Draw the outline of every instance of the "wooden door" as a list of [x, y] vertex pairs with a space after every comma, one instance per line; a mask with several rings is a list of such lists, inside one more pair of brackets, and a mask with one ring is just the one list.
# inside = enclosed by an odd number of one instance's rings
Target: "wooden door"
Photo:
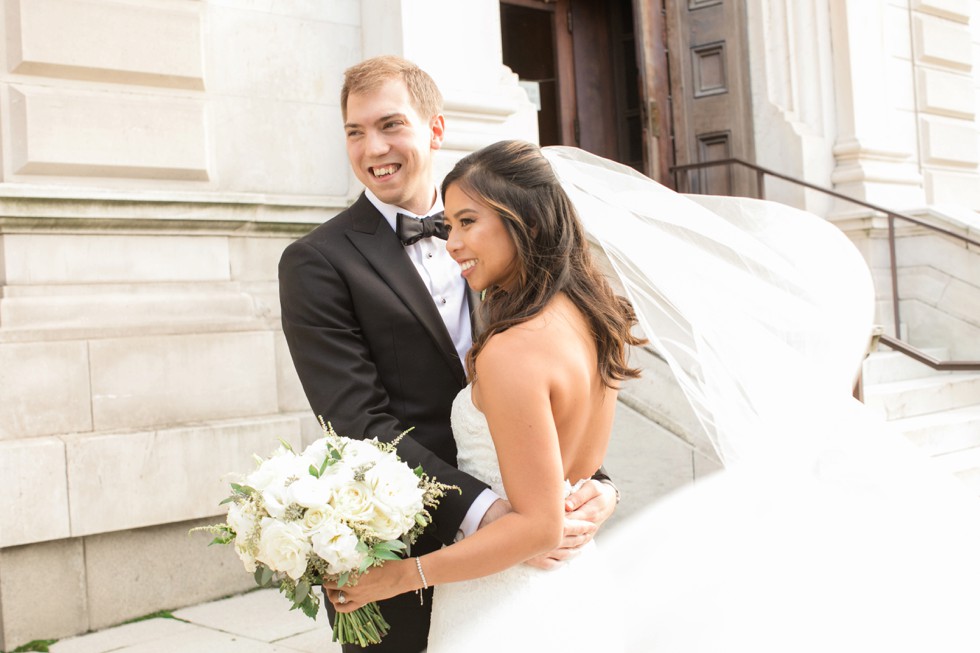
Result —
[[[734, 157], [754, 161], [749, 82], [745, 36], [745, 0], [664, 0], [669, 63], [674, 155], [677, 166]], [[755, 175], [737, 166], [718, 166], [679, 175], [676, 183], [679, 191], [726, 195], [755, 195]]]
[[594, 154], [645, 170], [643, 136], [643, 111], [631, 0], [500, 0], [503, 61], [523, 80], [536, 83], [542, 101], [538, 116], [539, 142], [543, 145], [560, 144], [577, 146]]

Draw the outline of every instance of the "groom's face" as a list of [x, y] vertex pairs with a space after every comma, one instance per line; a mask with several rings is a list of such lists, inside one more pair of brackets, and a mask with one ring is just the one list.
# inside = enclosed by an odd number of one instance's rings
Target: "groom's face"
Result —
[[440, 114], [427, 119], [420, 116], [414, 107], [407, 87], [401, 79], [391, 78], [375, 90], [350, 94], [347, 99], [347, 119], [345, 125], [347, 151], [355, 176], [383, 202], [400, 207], [418, 215], [425, 215], [434, 203], [433, 153], [441, 147], [445, 118]]

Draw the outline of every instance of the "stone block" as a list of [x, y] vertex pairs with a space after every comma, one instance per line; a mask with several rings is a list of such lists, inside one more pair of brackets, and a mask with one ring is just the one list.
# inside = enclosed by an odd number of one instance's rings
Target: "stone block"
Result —
[[980, 153], [978, 153], [978, 141], [976, 129], [971, 122], [937, 117], [921, 116], [920, 121], [924, 159], [927, 164], [951, 165], [975, 168], [980, 161]]
[[9, 88], [8, 108], [12, 129], [19, 136], [10, 145], [11, 168], [14, 175], [43, 175], [201, 181], [209, 180], [208, 130], [205, 105], [202, 99], [140, 94], [131, 90], [90, 92], [20, 85]]
[[10, 651], [33, 640], [58, 638], [87, 631], [89, 627], [85, 572], [85, 555], [81, 539], [68, 539], [36, 544], [0, 549], [0, 648]]
[[281, 331], [276, 331], [275, 335], [277, 366], [277, 383], [280, 412], [310, 412], [311, 408], [295, 369], [285, 338]]
[[939, 114], [957, 118], [972, 119], [976, 114], [976, 102], [972, 88], [973, 82], [972, 78], [967, 75], [920, 67], [917, 71], [918, 83], [918, 102], [920, 111]]
[[[211, 523], [215, 520], [202, 520], [92, 536], [85, 539], [86, 554], [85, 558], [91, 628], [97, 630], [156, 611], [201, 603], [256, 587], [252, 575], [246, 571], [231, 546], [207, 546], [212, 536], [202, 532], [187, 534], [190, 528]], [[163, 649], [176, 652], [180, 648]]]
[[246, 236], [228, 238], [230, 274], [231, 279], [238, 281], [277, 281], [279, 260], [285, 247], [292, 242], [295, 238]]
[[971, 12], [970, 5], [970, 0], [911, 0], [911, 9], [965, 23], [969, 21]]
[[233, 322], [245, 322], [256, 317], [255, 305], [251, 296], [232, 288], [177, 286], [169, 285], [163, 287], [117, 288], [113, 289], [89, 287], [91, 294], [84, 294], [85, 288], [73, 287], [69, 295], [59, 295], [61, 288], [49, 288], [50, 294], [11, 295], [2, 299], [3, 311], [3, 326], [11, 328], [60, 329], [109, 329], [117, 332], [122, 329], [146, 326], [153, 327], [193, 324], [197, 325]]
[[89, 431], [92, 427], [88, 358], [86, 342], [53, 341], [28, 343], [0, 343], [0, 440], [21, 438], [75, 431]]
[[967, 71], [971, 68], [972, 50], [968, 26], [927, 15], [913, 15], [913, 50], [917, 61], [957, 70]]
[[122, 429], [277, 413], [276, 365], [273, 334], [268, 332], [228, 332], [220, 333], [104, 339], [90, 342], [93, 415], [95, 430]]
[[187, 0], [172, 0], [165, 6], [123, 3], [104, 0], [12, 0], [7, 3], [10, 64], [13, 73], [103, 82], [203, 89], [202, 34], [200, 3]]
[[944, 170], [925, 170], [924, 173], [926, 190], [929, 203], [957, 205], [980, 212], [980, 186], [977, 173], [959, 172]]
[[318, 0], [292, 0], [288, 3], [284, 3], [277, 0], [209, 0], [208, 6], [274, 15], [279, 15], [343, 25], [351, 25], [356, 26], [361, 24], [362, 2], [358, 0], [332, 0], [328, 3]]
[[228, 239], [211, 236], [163, 236], [99, 234], [54, 234], [26, 233], [5, 235], [7, 283], [13, 285], [166, 282], [207, 281], [227, 281], [229, 277]]
[[[209, 9], [209, 33], [208, 40], [209, 92], [220, 96], [276, 99], [280, 101], [307, 103], [319, 106], [338, 105], [344, 70], [359, 60], [361, 32], [359, 27], [309, 19], [265, 11], [245, 11], [213, 4]], [[335, 127], [341, 130], [341, 122]]]
[[38, 437], [0, 442], [0, 548], [36, 542], [66, 538], [70, 533], [64, 444], [56, 437]]
[[254, 453], [266, 458], [277, 446], [279, 437], [299, 448], [301, 442], [299, 422], [295, 419], [275, 416], [258, 419], [239, 420], [154, 431], [66, 435], [66, 442], [72, 534], [78, 536], [135, 528], [223, 514], [224, 510], [218, 503], [230, 494], [229, 482], [237, 475], [254, 470]]
[[[210, 107], [213, 116], [215, 160], [222, 189], [226, 191], [283, 195], [343, 197], [347, 196], [349, 169], [339, 107], [319, 105], [302, 102], [285, 102], [274, 99], [236, 97], [214, 97]], [[260, 159], [253, 156], [256, 151], [264, 153]], [[317, 197], [311, 202], [320, 203], [323, 197]]]

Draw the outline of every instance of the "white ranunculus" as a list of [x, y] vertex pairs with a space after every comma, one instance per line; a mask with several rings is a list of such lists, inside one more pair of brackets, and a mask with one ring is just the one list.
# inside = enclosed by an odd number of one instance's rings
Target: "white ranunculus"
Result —
[[332, 505], [338, 518], [347, 520], [353, 523], [367, 523], [371, 521], [374, 512], [371, 489], [365, 484], [358, 481], [354, 481], [336, 488], [333, 493]]
[[259, 551], [255, 558], [275, 571], [284, 572], [294, 580], [299, 579], [306, 570], [308, 554], [311, 550], [311, 546], [301, 526], [295, 522], [284, 523], [270, 518], [263, 518], [261, 524], [262, 533], [259, 542]]
[[308, 465], [292, 452], [281, 446], [271, 457], [261, 462], [257, 468], [245, 476], [244, 484], [260, 491], [272, 484], [281, 483], [290, 476], [298, 476], [307, 469]]
[[340, 574], [350, 571], [359, 567], [366, 554], [357, 551], [358, 539], [352, 530], [346, 525], [337, 521], [328, 519], [310, 536], [313, 552], [327, 563], [329, 574]]
[[272, 518], [281, 519], [284, 517], [286, 509], [290, 504], [290, 497], [289, 488], [284, 483], [280, 482], [269, 485], [260, 492], [266, 511]]
[[319, 478], [307, 475], [290, 484], [286, 490], [287, 501], [294, 503], [306, 508], [318, 508], [327, 505], [332, 497], [334, 484], [330, 478]]
[[376, 463], [388, 456], [389, 454], [378, 449], [376, 440], [356, 440], [352, 439], [345, 442], [343, 457], [344, 461], [352, 467], [360, 467]]

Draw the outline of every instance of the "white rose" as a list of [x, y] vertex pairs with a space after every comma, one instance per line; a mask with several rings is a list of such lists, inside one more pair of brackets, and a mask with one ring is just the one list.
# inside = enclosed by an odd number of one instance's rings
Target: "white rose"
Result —
[[327, 563], [329, 574], [340, 574], [358, 568], [367, 554], [357, 551], [358, 539], [352, 530], [344, 524], [333, 520], [325, 520], [318, 529], [310, 535], [313, 552]]
[[368, 523], [373, 517], [374, 509], [372, 499], [372, 493], [369, 487], [361, 482], [354, 481], [339, 487], [334, 490], [331, 504], [338, 518], [345, 519], [355, 523]]
[[419, 480], [412, 470], [393, 455], [389, 455], [365, 474], [365, 482], [372, 490], [375, 515], [369, 525], [378, 536], [384, 539], [396, 539], [412, 528], [415, 522], [415, 515], [422, 511], [424, 491], [418, 487]]
[[308, 508], [305, 513], [301, 523], [304, 529], [309, 533], [318, 530], [325, 522], [334, 518], [334, 511], [331, 506], [326, 505], [321, 507]]
[[307, 566], [307, 559], [311, 546], [301, 526], [295, 522], [285, 523], [269, 518], [263, 518], [261, 524], [262, 533], [259, 542], [259, 549], [256, 559], [276, 571], [284, 572], [294, 580], [299, 579], [305, 571]]

